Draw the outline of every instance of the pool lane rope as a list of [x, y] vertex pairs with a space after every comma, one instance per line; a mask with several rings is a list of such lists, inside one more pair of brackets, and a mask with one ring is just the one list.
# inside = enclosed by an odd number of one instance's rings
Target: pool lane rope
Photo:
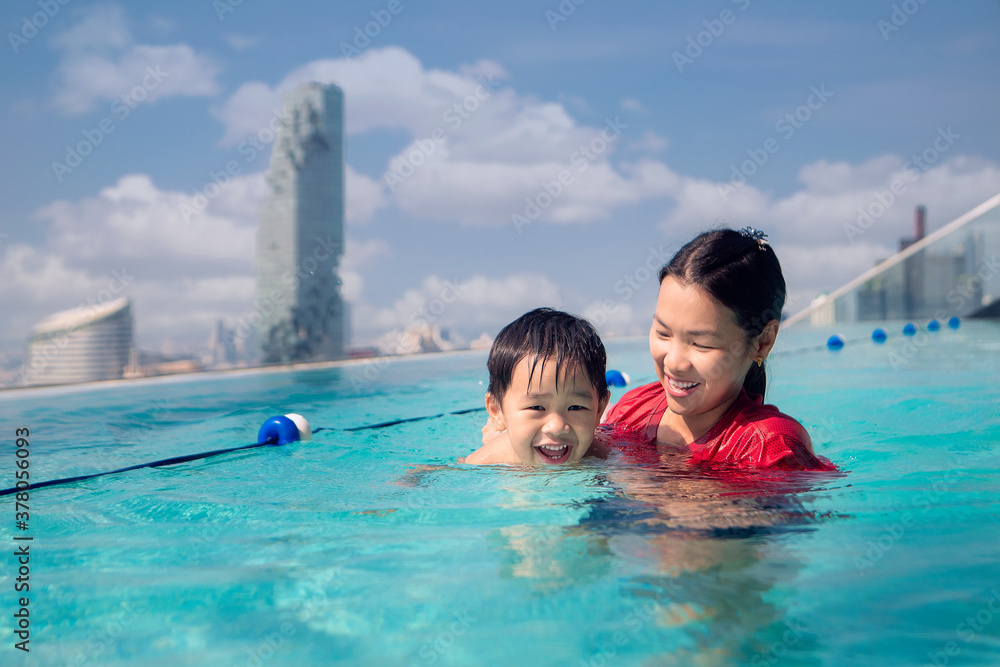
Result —
[[221, 455], [227, 453], [267, 446], [278, 446], [294, 442], [311, 440], [312, 434], [324, 430], [358, 431], [385, 428], [393, 425], [443, 417], [451, 415], [461, 415], [486, 410], [485, 406], [411, 418], [407, 418], [348, 428], [332, 429], [320, 427], [311, 430], [306, 419], [296, 413], [274, 416], [264, 422], [258, 432], [257, 442], [250, 444], [193, 454], [178, 456], [151, 462], [138, 464], [114, 470], [51, 480], [35, 483], [19, 482], [20, 486], [0, 490], [0, 497], [40, 488], [67, 484], [144, 468], [159, 468]]
[[[836, 334], [829, 337], [825, 345], [826, 348], [832, 351], [838, 351], [842, 349], [849, 343], [862, 342], [868, 338], [846, 340], [841, 336]], [[872, 331], [870, 338], [875, 344], [884, 344], [888, 339], [888, 334], [883, 328], [877, 328]], [[902, 334], [907, 337], [915, 336], [918, 332], [918, 327], [913, 322], [909, 322], [902, 327]], [[941, 330], [941, 323], [936, 319], [931, 319], [926, 326], [927, 332], [937, 332]], [[947, 322], [947, 326], [956, 331], [961, 325], [961, 319], [956, 316], [950, 318]], [[818, 349], [822, 349], [823, 345], [815, 347], [792, 351], [793, 352], [809, 351]]]

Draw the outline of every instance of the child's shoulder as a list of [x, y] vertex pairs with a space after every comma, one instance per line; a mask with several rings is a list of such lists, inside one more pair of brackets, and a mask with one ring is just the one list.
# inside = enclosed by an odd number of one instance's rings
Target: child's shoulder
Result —
[[485, 444], [459, 462], [472, 465], [507, 463], [517, 463], [519, 460], [514, 452], [506, 433], [502, 433]]

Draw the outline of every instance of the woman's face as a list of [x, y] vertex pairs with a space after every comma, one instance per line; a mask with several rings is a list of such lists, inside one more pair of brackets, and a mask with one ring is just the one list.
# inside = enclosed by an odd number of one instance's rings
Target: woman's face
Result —
[[745, 333], [737, 324], [734, 313], [697, 286], [685, 284], [668, 275], [661, 284], [649, 340], [657, 375], [666, 392], [670, 411], [687, 419], [701, 415], [720, 417], [739, 395], [746, 375], [759, 352], [758, 345], [748, 343]]

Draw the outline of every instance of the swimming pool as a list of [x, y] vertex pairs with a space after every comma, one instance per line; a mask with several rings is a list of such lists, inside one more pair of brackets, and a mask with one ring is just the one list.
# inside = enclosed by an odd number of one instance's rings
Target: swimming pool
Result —
[[[866, 339], [871, 325], [839, 327], [850, 343], [838, 353], [825, 350], [826, 329], [792, 328], [782, 333], [771, 363], [769, 399], [806, 424], [820, 453], [851, 472], [845, 476], [769, 475], [734, 480], [694, 473], [671, 461], [653, 467], [626, 466], [619, 458], [560, 469], [473, 468], [453, 464], [476, 446], [482, 412], [351, 432], [336, 429], [480, 406], [486, 378], [484, 352], [419, 357], [321, 369], [210, 375], [0, 393], [4, 437], [0, 446], [0, 488], [14, 486], [14, 429], [31, 428], [31, 479], [38, 481], [252, 442], [266, 416], [295, 411], [324, 428], [311, 442], [245, 451], [166, 468], [139, 470], [31, 493], [30, 655], [16, 650], [11, 620], [17, 609], [14, 498], [1, 498], [0, 663], [42, 665], [691, 665], [997, 664], [1000, 660], [1000, 586], [998, 505], [1000, 494], [1000, 323], [978, 321], [904, 340], [901, 323], [884, 323], [891, 338], [881, 347]], [[637, 384], [654, 379], [645, 340], [609, 342], [610, 367], [626, 370]]]

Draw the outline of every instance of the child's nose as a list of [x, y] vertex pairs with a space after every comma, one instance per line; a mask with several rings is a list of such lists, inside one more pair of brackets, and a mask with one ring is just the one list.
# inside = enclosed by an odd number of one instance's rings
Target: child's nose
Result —
[[564, 414], [558, 411], [553, 411], [546, 422], [544, 430], [548, 433], [558, 434], [570, 429], [569, 421]]

